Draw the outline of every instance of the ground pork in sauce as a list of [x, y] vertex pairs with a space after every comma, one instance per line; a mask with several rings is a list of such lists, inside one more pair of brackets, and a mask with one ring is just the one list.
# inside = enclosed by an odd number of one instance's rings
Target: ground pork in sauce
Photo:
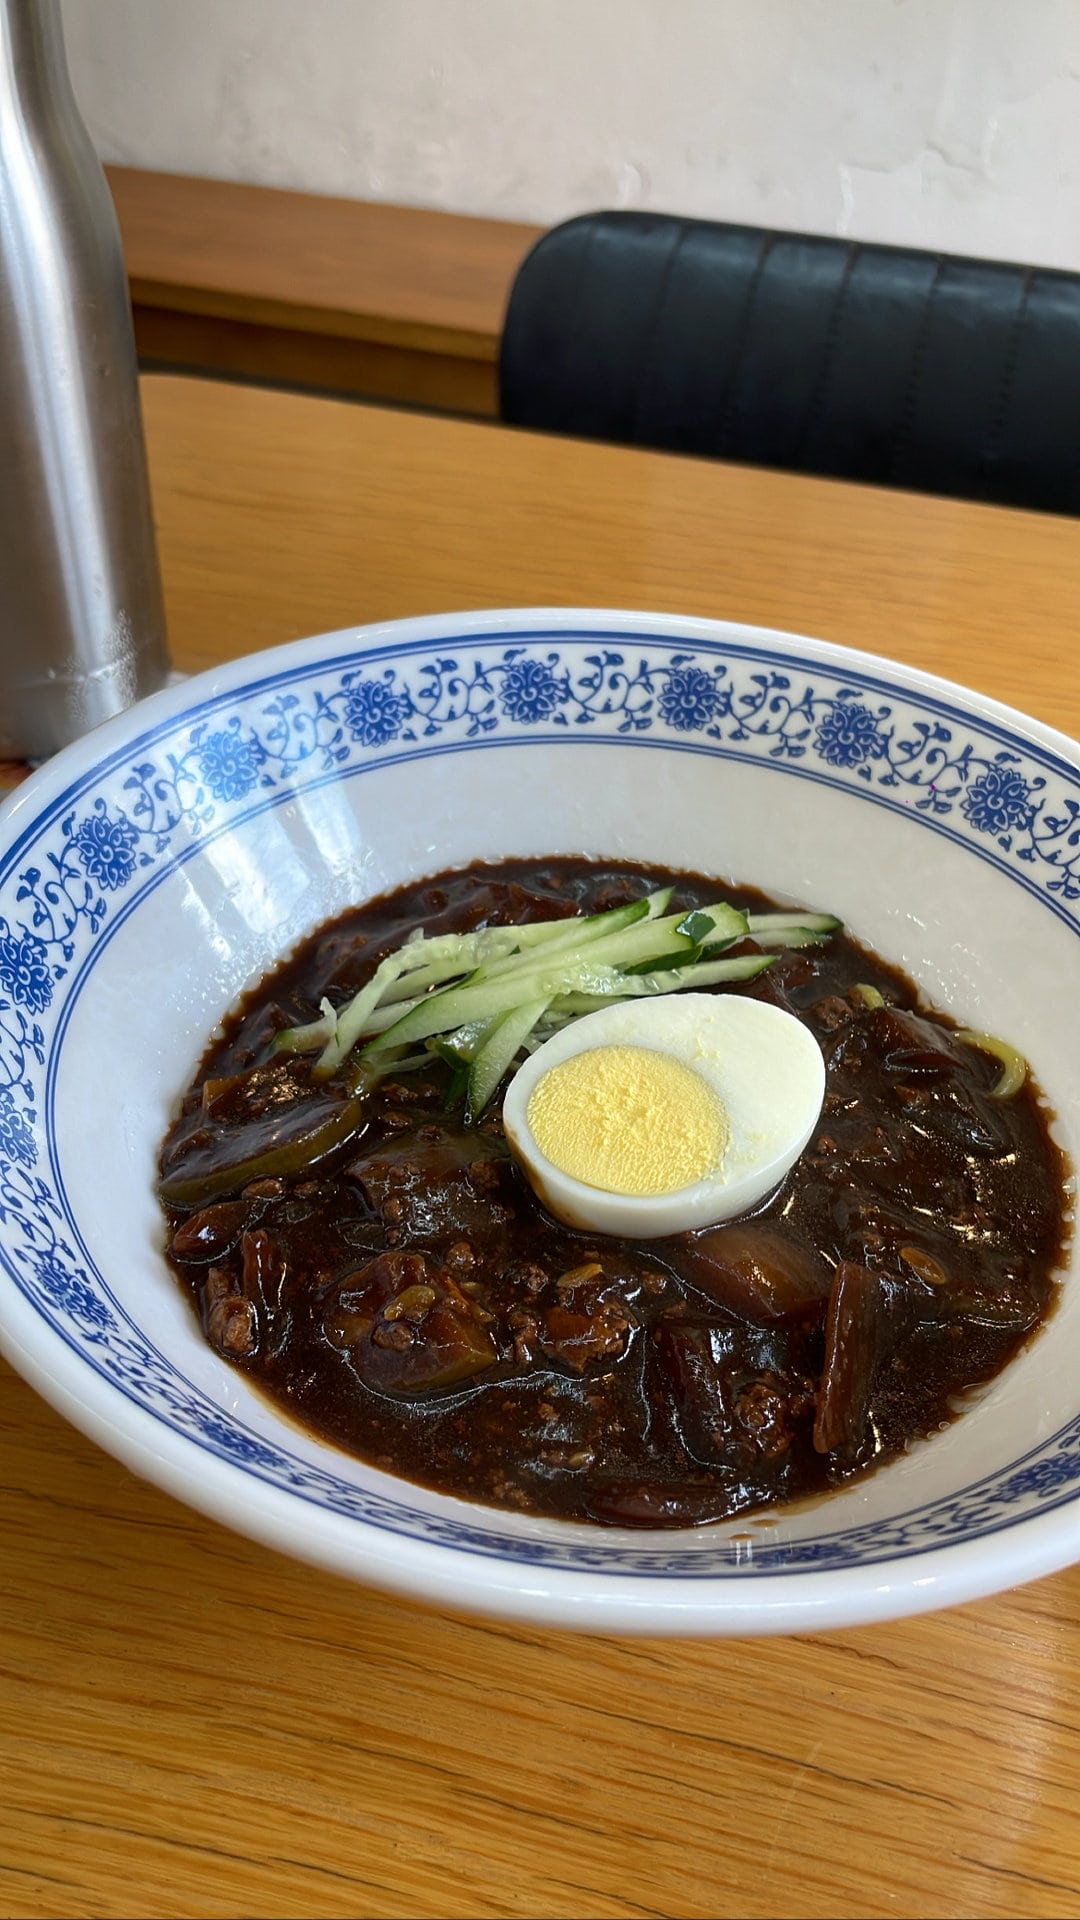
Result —
[[[211, 1343], [292, 1416], [347, 1450], [410, 1479], [481, 1502], [564, 1518], [630, 1526], [692, 1525], [830, 1488], [948, 1423], [964, 1390], [997, 1374], [1047, 1313], [1065, 1241], [1064, 1167], [1033, 1085], [1005, 1102], [992, 1097], [1000, 1063], [956, 1040], [953, 1025], [923, 1008], [913, 984], [842, 933], [823, 946], [783, 953], [770, 971], [734, 991], [772, 1000], [810, 1025], [825, 1053], [828, 1089], [817, 1135], [779, 1191], [749, 1217], [689, 1235], [638, 1244], [569, 1230], [547, 1217], [508, 1155], [496, 1105], [475, 1129], [446, 1104], [450, 1070], [441, 1063], [382, 1083], [359, 1110], [342, 1083], [312, 1089], [309, 1056], [268, 1056], [276, 1031], [315, 1017], [323, 994], [340, 1004], [417, 925], [430, 934], [605, 908], [675, 881], [679, 908], [724, 898], [757, 911], [772, 904], [751, 890], [625, 862], [509, 861], [442, 875], [371, 902], [318, 933], [250, 995], [206, 1054], [163, 1149], [162, 1173], [206, 1182], [205, 1204], [167, 1207], [170, 1259]], [[254, 1176], [237, 1192], [227, 1168], [303, 1138], [322, 1149], [317, 1165]], [[868, 1007], [862, 985], [874, 986], [886, 1004]]]

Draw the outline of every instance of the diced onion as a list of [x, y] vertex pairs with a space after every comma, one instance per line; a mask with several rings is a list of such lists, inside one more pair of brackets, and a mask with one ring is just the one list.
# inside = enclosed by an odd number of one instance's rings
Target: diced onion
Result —
[[872, 1010], [885, 1006], [885, 1000], [877, 988], [867, 983], [860, 983], [855, 986], [854, 991], [862, 1000], [867, 1009]]

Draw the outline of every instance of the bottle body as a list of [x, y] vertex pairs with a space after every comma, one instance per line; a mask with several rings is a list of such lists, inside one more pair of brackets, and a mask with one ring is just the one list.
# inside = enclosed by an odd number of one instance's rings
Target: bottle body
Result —
[[43, 757], [164, 683], [168, 668], [164, 617], [146, 465], [131, 314], [118, 225], [108, 185], [70, 90], [57, 0], [0, 0], [0, 757]]

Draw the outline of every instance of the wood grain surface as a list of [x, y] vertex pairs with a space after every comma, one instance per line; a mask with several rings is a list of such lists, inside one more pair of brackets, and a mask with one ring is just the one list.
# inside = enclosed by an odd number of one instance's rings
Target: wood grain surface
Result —
[[[580, 1916], [613, 1917], [1080, 1916], [1080, 1570], [968, 1608], [869, 1630], [763, 1642], [593, 1640], [437, 1615], [304, 1568], [220, 1529], [133, 1477], [70, 1428], [6, 1368], [0, 1368], [0, 1912], [11, 1920], [65, 1916]], [[1078, 524], [635, 454], [265, 392], [155, 378], [145, 388], [151, 459], [175, 660], [192, 669], [308, 631], [437, 608], [569, 602], [680, 609], [782, 625], [881, 650], [974, 684], [1080, 732], [1080, 528]]]
[[369, 620], [485, 606], [587, 605], [687, 612], [786, 628], [886, 654], [979, 688], [1073, 734], [1080, 734], [1080, 522], [544, 436], [497, 427], [200, 383], [153, 379], [146, 400], [172, 645], [178, 664], [191, 669], [301, 635]]
[[495, 363], [506, 301], [517, 266], [542, 229], [517, 223], [114, 166], [107, 171], [122, 231], [140, 354], [146, 358], [489, 415], [496, 412]]

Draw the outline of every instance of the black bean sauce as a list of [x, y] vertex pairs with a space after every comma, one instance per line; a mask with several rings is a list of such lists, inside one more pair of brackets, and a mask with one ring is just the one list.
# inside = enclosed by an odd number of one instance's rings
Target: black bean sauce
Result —
[[819, 1039], [827, 1064], [826, 1101], [816, 1136], [777, 1194], [747, 1218], [693, 1234], [639, 1244], [571, 1230], [548, 1218], [508, 1156], [497, 1108], [474, 1129], [447, 1102], [450, 1069], [439, 1063], [382, 1083], [360, 1108], [344, 1084], [309, 1085], [310, 1057], [270, 1053], [280, 1028], [315, 1018], [323, 995], [341, 1004], [417, 925], [430, 934], [605, 908], [674, 880], [680, 908], [724, 898], [757, 911], [770, 904], [757, 892], [623, 862], [509, 861], [446, 874], [372, 902], [317, 934], [249, 996], [206, 1055], [163, 1149], [162, 1172], [174, 1187], [191, 1176], [186, 1206], [167, 1205], [170, 1258], [211, 1342], [286, 1411], [344, 1449], [415, 1481], [492, 1505], [612, 1525], [687, 1526], [830, 1488], [949, 1423], [965, 1390], [996, 1375], [1049, 1311], [1066, 1237], [1065, 1166], [1032, 1083], [1007, 1101], [992, 1096], [1001, 1065], [921, 1005], [914, 985], [842, 933], [821, 947], [786, 952], [752, 984], [726, 989], [768, 999], [799, 1016]]

